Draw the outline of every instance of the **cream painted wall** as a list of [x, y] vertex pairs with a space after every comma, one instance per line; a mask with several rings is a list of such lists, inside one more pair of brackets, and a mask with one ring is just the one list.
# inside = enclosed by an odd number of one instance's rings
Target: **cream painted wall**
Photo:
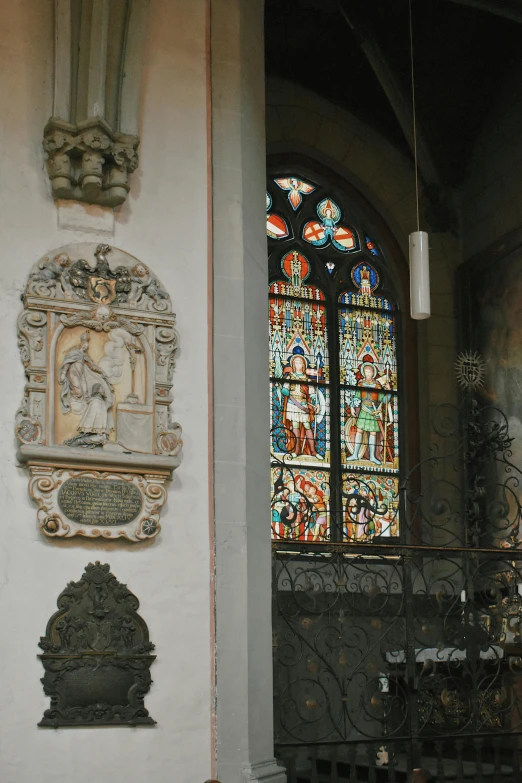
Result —
[[[16, 319], [21, 307], [19, 296], [31, 264], [44, 253], [70, 241], [96, 241], [97, 237], [60, 230], [45, 171], [41, 141], [43, 127], [51, 112], [52, 40], [52, 0], [16, 0], [0, 4], [0, 95], [1, 99], [0, 206], [0, 307], [2, 334], [0, 357], [1, 398], [0, 413], [0, 528], [0, 664], [3, 706], [0, 719], [0, 780], [4, 783], [123, 781], [130, 783], [201, 783], [210, 776], [211, 741], [210, 734], [211, 692], [208, 502], [207, 369], [206, 72], [204, 0], [155, 0], [151, 2], [146, 43], [139, 170], [133, 174], [131, 196], [116, 216], [114, 238], [100, 237], [149, 263], [171, 294], [178, 321], [181, 348], [174, 377], [174, 417], [184, 426], [184, 460], [171, 486], [160, 538], [150, 545], [45, 541], [36, 528], [36, 513], [27, 495], [27, 478], [15, 462], [14, 415], [22, 397], [24, 378], [16, 342]], [[48, 703], [39, 681], [43, 673], [36, 647], [59, 593], [70, 579], [79, 579], [87, 562], [98, 559], [110, 563], [115, 575], [137, 594], [159, 656], [152, 668], [153, 685], [146, 704], [159, 725], [153, 729], [42, 730], [36, 725]]]

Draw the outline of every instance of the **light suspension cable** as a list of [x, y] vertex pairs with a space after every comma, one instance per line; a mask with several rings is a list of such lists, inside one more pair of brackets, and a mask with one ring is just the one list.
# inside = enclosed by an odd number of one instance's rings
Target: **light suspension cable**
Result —
[[409, 16], [410, 57], [411, 71], [412, 105], [413, 133], [414, 170], [415, 178], [415, 197], [417, 230], [409, 235], [410, 275], [410, 291], [411, 317], [417, 320], [427, 319], [431, 315], [430, 302], [429, 257], [429, 238], [427, 232], [420, 231], [419, 189], [418, 170], [418, 158], [416, 104], [414, 60], [413, 29], [412, 0], [408, 0]]

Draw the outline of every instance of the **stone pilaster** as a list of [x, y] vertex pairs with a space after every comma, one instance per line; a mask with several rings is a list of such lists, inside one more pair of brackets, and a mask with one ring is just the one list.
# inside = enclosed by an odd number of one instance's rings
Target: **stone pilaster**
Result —
[[211, 0], [212, 125], [213, 141], [214, 382], [214, 425], [216, 595], [216, 745], [217, 777], [225, 783], [285, 783], [285, 773], [274, 760], [272, 669], [271, 574], [267, 306], [268, 281], [265, 209], [266, 178], [263, 19], [263, 0]]

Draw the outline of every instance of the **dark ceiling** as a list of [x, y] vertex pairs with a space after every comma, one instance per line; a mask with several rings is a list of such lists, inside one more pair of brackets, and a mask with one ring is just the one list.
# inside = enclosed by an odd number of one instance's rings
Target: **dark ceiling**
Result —
[[[266, 0], [266, 66], [268, 74], [286, 78], [318, 93], [355, 114], [373, 126], [399, 147], [409, 153], [408, 143], [397, 119], [396, 113], [364, 51], [364, 41], [379, 52], [389, 74], [409, 105], [411, 98], [408, 0]], [[426, 0], [413, 0], [413, 12], [417, 113], [425, 144], [429, 150], [441, 180], [445, 185], [458, 186], [462, 179], [478, 133], [510, 71], [522, 64], [522, 24], [501, 15], [502, 0], [490, 0], [496, 14], [474, 7], [474, 2], [487, 6], [487, 0]]]

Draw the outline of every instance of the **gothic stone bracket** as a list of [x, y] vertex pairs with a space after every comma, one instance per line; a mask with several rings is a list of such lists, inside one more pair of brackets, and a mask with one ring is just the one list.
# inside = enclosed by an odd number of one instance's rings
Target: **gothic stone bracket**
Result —
[[76, 126], [55, 118], [51, 118], [44, 129], [44, 148], [47, 158], [47, 171], [52, 184], [53, 196], [58, 199], [74, 199], [106, 206], [114, 207], [123, 203], [129, 190], [129, 175], [138, 167], [138, 137], [114, 132], [103, 119], [89, 120]]

